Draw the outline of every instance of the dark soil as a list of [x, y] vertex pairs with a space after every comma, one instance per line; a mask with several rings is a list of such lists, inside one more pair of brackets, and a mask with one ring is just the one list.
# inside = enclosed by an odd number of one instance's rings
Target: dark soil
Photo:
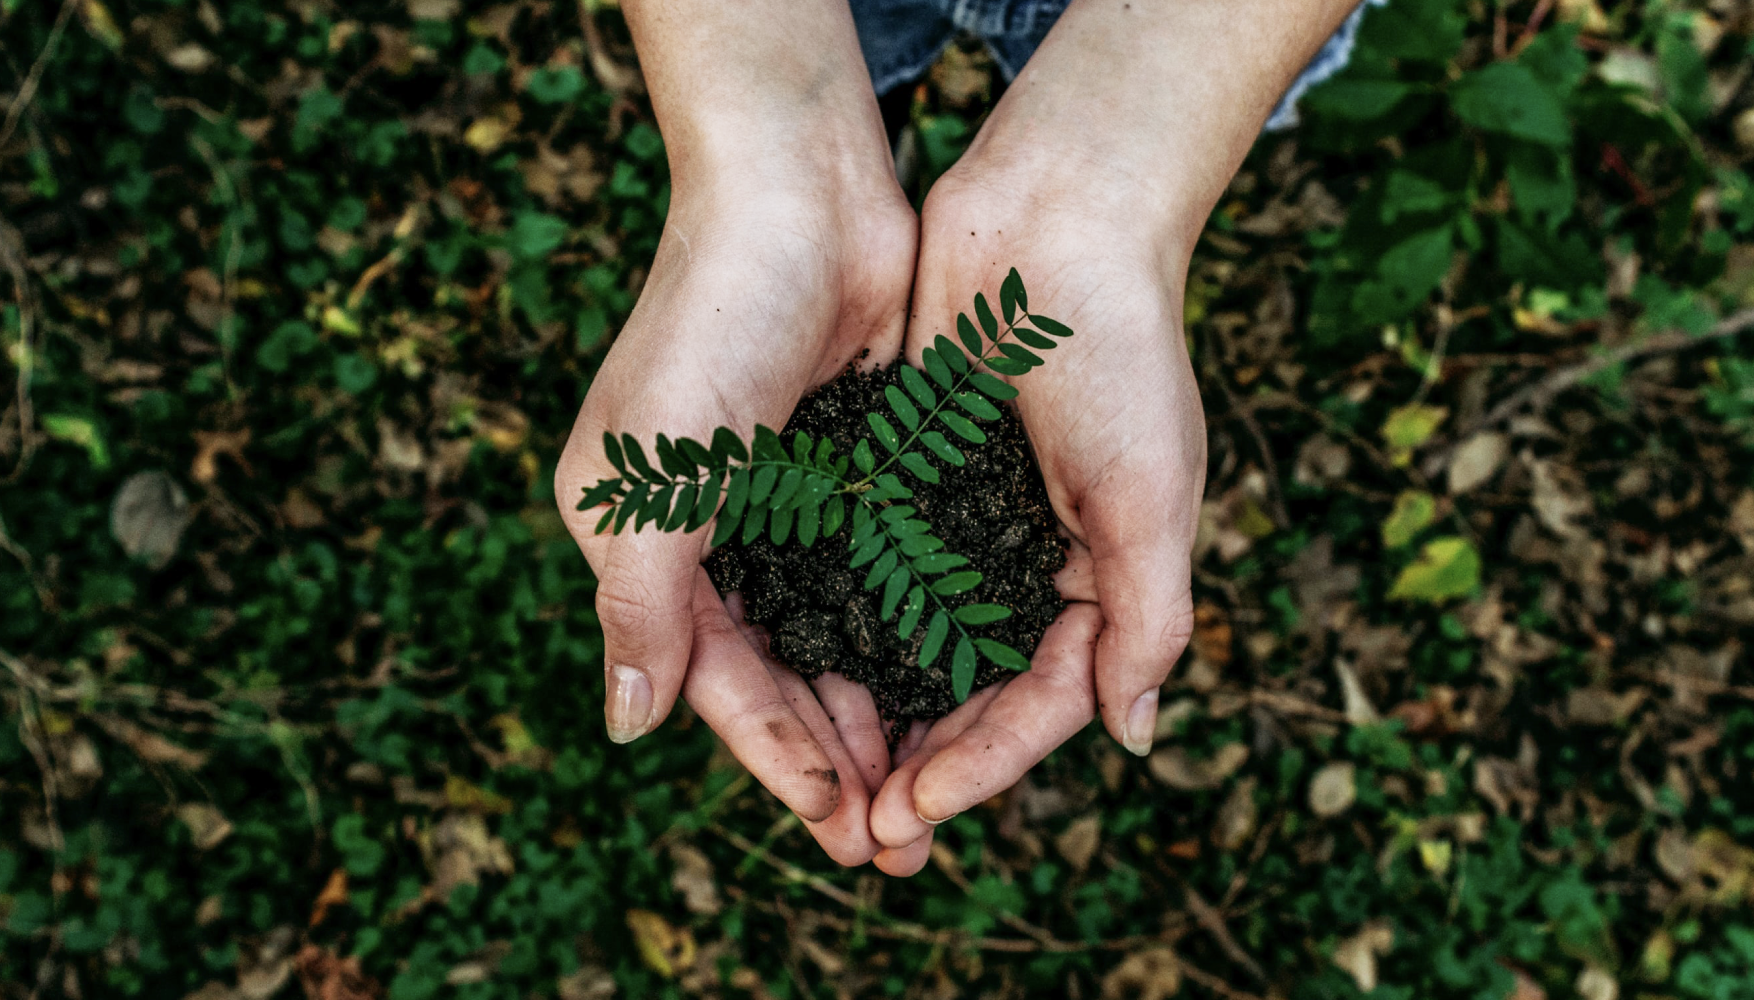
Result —
[[[716, 550], [705, 564], [720, 592], [741, 591], [747, 620], [767, 630], [773, 656], [809, 679], [833, 670], [869, 687], [881, 717], [895, 723], [896, 740], [911, 720], [940, 718], [956, 707], [950, 681], [951, 641], [924, 672], [917, 663], [924, 627], [906, 641], [896, 635], [896, 622], [879, 618], [879, 593], [862, 589], [866, 568], [848, 569], [848, 527], [806, 549], [793, 540], [776, 547], [764, 535], [750, 546], [731, 544]], [[941, 484], [926, 484], [902, 471], [902, 479], [917, 493], [912, 503], [951, 551], [965, 555], [985, 579], [973, 592], [946, 599], [947, 606], [997, 602], [1014, 610], [1009, 620], [969, 629], [1030, 655], [1064, 604], [1051, 579], [1064, 566], [1066, 547], [1020, 421], [1007, 409], [1001, 419], [981, 424], [990, 438], [982, 445], [962, 445], [968, 463], [958, 469], [933, 459], [942, 476]], [[859, 439], [870, 435], [865, 414], [887, 411], [882, 388], [900, 382], [896, 366], [873, 373], [848, 372], [804, 399], [784, 429], [783, 439], [798, 430], [832, 439], [838, 454], [850, 454]], [[982, 659], [973, 685], [977, 690], [1012, 674]]]

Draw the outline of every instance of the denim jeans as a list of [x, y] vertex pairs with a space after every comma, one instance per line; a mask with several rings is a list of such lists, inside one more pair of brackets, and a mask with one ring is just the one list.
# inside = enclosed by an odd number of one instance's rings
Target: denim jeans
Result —
[[[1014, 78], [1071, 0], [850, 0], [862, 48], [876, 91], [881, 94], [921, 76], [956, 33], [963, 30], [982, 38], [1007, 81]], [[1349, 60], [1365, 6], [1384, 4], [1387, 0], [1364, 0], [1324, 45], [1283, 97], [1266, 124], [1267, 131], [1287, 129], [1297, 124], [1296, 100], [1310, 87], [1342, 69]]]

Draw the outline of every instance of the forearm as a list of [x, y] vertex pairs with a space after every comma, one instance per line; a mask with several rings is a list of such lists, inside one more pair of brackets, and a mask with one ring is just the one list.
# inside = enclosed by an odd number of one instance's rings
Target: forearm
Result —
[[[887, 169], [887, 151], [882, 126], [846, 0], [625, 0], [624, 9], [668, 151], [673, 178], [679, 193], [740, 166], [749, 180], [759, 181], [776, 170], [800, 184], [846, 177], [863, 177]], [[776, 160], [797, 165], [796, 174], [774, 166]]]
[[968, 153], [976, 161], [1058, 178], [1067, 188], [1114, 201], [1116, 210], [1159, 229], [1164, 238], [1190, 246], [1283, 91], [1357, 3], [1350, 0], [1075, 0], [1017, 79]]

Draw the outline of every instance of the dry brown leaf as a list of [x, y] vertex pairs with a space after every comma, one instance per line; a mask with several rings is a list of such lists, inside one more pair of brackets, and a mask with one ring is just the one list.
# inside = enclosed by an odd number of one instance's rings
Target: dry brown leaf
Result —
[[1513, 967], [1515, 982], [1513, 990], [1505, 1000], [1546, 1000], [1547, 995], [1544, 989], [1537, 983], [1524, 971]]
[[1242, 849], [1254, 835], [1258, 820], [1258, 807], [1255, 801], [1255, 793], [1259, 782], [1253, 777], [1246, 777], [1238, 782], [1218, 812], [1212, 832], [1213, 843], [1223, 851], [1236, 851]]
[[478, 885], [482, 873], [511, 874], [515, 867], [508, 848], [503, 840], [490, 834], [483, 816], [472, 813], [454, 813], [446, 816], [430, 834], [430, 865], [434, 879], [428, 890], [430, 897], [441, 902], [448, 900], [453, 889], [459, 885]]
[[211, 67], [215, 60], [215, 55], [197, 43], [190, 42], [179, 46], [163, 54], [164, 61], [173, 67], [186, 73], [200, 73]]
[[326, 919], [329, 909], [347, 905], [349, 901], [347, 875], [344, 869], [336, 868], [331, 874], [314, 902], [308, 926], [316, 927]]
[[1194, 610], [1194, 629], [1190, 644], [1198, 658], [1221, 670], [1230, 665], [1233, 654], [1233, 633], [1228, 616], [1222, 607], [1203, 600]]
[[1736, 500], [1730, 510], [1728, 525], [1730, 530], [1746, 552], [1754, 554], [1754, 490], [1746, 490]]
[[1351, 470], [1351, 452], [1347, 446], [1324, 434], [1318, 434], [1307, 439], [1300, 448], [1293, 473], [1295, 481], [1303, 485], [1323, 486], [1344, 480]]
[[1573, 688], [1567, 695], [1566, 715], [1569, 722], [1579, 725], [1600, 726], [1617, 725], [1626, 721], [1650, 693], [1641, 686], [1619, 694], [1601, 687]]
[[1593, 504], [1580, 474], [1551, 460], [1533, 460], [1525, 456], [1531, 476], [1533, 487], [1532, 505], [1540, 522], [1559, 537], [1569, 540], [1585, 538], [1585, 529], [1576, 522], [1593, 512]]
[[110, 521], [112, 535], [126, 553], [152, 569], [164, 568], [176, 554], [182, 535], [192, 519], [190, 502], [182, 487], [165, 472], [154, 470], [135, 474], [123, 482], [112, 503]]
[[1502, 433], [1486, 432], [1472, 436], [1455, 449], [1448, 466], [1447, 477], [1449, 492], [1455, 495], [1465, 494], [1488, 482], [1499, 470], [1508, 454], [1509, 441]]
[[146, 730], [128, 721], [119, 719], [103, 719], [99, 722], [109, 734], [124, 743], [140, 758], [150, 763], [174, 765], [191, 771], [200, 769], [208, 760], [208, 753], [186, 749], [158, 734]]
[[1082, 872], [1087, 869], [1100, 843], [1101, 819], [1100, 814], [1092, 813], [1072, 821], [1064, 831], [1054, 838], [1054, 845], [1059, 852], [1076, 871]]
[[671, 881], [672, 886], [683, 898], [685, 907], [693, 913], [709, 916], [718, 914], [724, 908], [719, 895], [714, 869], [709, 859], [695, 847], [681, 843], [672, 845], [669, 852], [675, 868]]
[[612, 975], [600, 966], [588, 965], [571, 974], [560, 978], [556, 984], [559, 1000], [609, 1000], [615, 996], [618, 987]]
[[1575, 988], [1580, 1000], [1619, 1000], [1619, 986], [1613, 975], [1603, 968], [1591, 965], [1584, 968], [1580, 973], [1575, 983]]
[[1182, 746], [1172, 746], [1155, 751], [1148, 759], [1148, 767], [1154, 777], [1171, 787], [1186, 791], [1212, 790], [1221, 786], [1249, 757], [1249, 749], [1239, 742], [1222, 745], [1209, 759], [1195, 759]]
[[216, 807], [207, 803], [185, 803], [176, 810], [179, 819], [190, 829], [194, 846], [203, 851], [213, 848], [229, 836], [233, 829], [232, 825]]
[[377, 1000], [384, 992], [376, 980], [363, 972], [358, 957], [339, 957], [333, 952], [314, 944], [306, 944], [295, 957], [294, 964], [307, 1000]]
[[1168, 1000], [1179, 992], [1181, 983], [1180, 963], [1172, 949], [1157, 945], [1129, 955], [1102, 979], [1102, 995], [1105, 1000]]
[[197, 446], [197, 453], [191, 464], [190, 478], [204, 484], [213, 483], [218, 477], [217, 459], [222, 455], [229, 457], [239, 465], [248, 475], [253, 473], [243, 455], [243, 450], [251, 440], [252, 432], [248, 427], [238, 431], [226, 432], [195, 432], [194, 436]]
[[1340, 942], [1333, 956], [1334, 963], [1352, 977], [1362, 992], [1369, 993], [1378, 985], [1377, 959], [1391, 950], [1394, 943], [1393, 927], [1386, 921], [1376, 920], [1368, 923], [1356, 933]]
[[1331, 817], [1339, 815], [1349, 809], [1356, 799], [1356, 766], [1350, 762], [1337, 761], [1329, 763], [1320, 769], [1311, 780], [1308, 797], [1309, 806], [1313, 812], [1322, 817]]
[[1344, 660], [1336, 658], [1333, 664], [1335, 672], [1341, 684], [1345, 717], [1349, 724], [1360, 726], [1373, 724], [1381, 720], [1381, 716], [1365, 692], [1354, 671]]

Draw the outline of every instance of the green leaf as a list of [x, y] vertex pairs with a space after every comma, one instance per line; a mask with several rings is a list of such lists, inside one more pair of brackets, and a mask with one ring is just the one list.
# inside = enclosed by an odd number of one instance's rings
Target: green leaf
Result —
[[1392, 456], [1406, 455], [1427, 442], [1446, 418], [1449, 412], [1447, 408], [1425, 404], [1412, 403], [1392, 410], [1382, 428], [1382, 437], [1390, 447]]
[[940, 474], [917, 452], [910, 451], [899, 456], [899, 460], [903, 466], [924, 482], [931, 484], [936, 484], [940, 482]]
[[1352, 306], [1363, 321], [1374, 323], [1388, 322], [1406, 315], [1422, 304], [1430, 293], [1437, 289], [1450, 269], [1454, 242], [1454, 228], [1447, 224], [1413, 234], [1382, 253], [1377, 262], [1375, 278], [1358, 284], [1352, 295]]
[[803, 431], [799, 431], [795, 434], [792, 452], [792, 460], [799, 465], [810, 465], [810, 458], [814, 443], [811, 437]]
[[770, 541], [776, 546], [784, 544], [789, 538], [794, 519], [794, 512], [790, 507], [774, 509], [770, 516]]
[[743, 520], [740, 540], [742, 545], [749, 545], [760, 536], [769, 511], [765, 508], [752, 505]]
[[1408, 490], [1400, 493], [1389, 516], [1382, 525], [1381, 532], [1383, 544], [1389, 548], [1398, 548], [1409, 544], [1418, 533], [1433, 522], [1436, 512], [1436, 500], [1431, 494], [1423, 491]]
[[954, 466], [960, 467], [965, 464], [966, 458], [962, 452], [952, 444], [939, 432], [932, 430], [927, 430], [920, 435], [921, 442], [940, 459]]
[[910, 560], [916, 571], [922, 574], [932, 574], [945, 572], [967, 564], [969, 559], [959, 554], [949, 553], [940, 553], [919, 556]]
[[1030, 668], [1030, 660], [1008, 645], [987, 638], [974, 638], [974, 642], [978, 650], [990, 661], [1000, 666], [1016, 671], [1024, 671]]
[[773, 429], [763, 425], [757, 425], [751, 447], [751, 456], [755, 460], [782, 461], [786, 459], [786, 451], [777, 434]]
[[1028, 363], [1004, 357], [987, 358], [984, 363], [993, 370], [1008, 376], [1020, 376], [1030, 371], [1033, 366]]
[[880, 609], [882, 620], [889, 621], [895, 614], [901, 598], [905, 595], [911, 575], [907, 566], [897, 566], [886, 579]]
[[937, 552], [945, 548], [945, 542], [931, 535], [921, 535], [900, 539], [898, 546], [904, 555], [911, 557]]
[[651, 495], [651, 496], [639, 510], [635, 523], [635, 532], [642, 530], [644, 526], [654, 520], [662, 519], [668, 515], [670, 502], [675, 492], [674, 485], [666, 485]]
[[907, 390], [922, 407], [929, 409], [936, 405], [937, 397], [925, 377], [919, 370], [904, 364], [900, 369], [900, 378]]
[[879, 441], [892, 454], [900, 451], [900, 440], [898, 434], [891, 424], [879, 413], [867, 413], [868, 424]]
[[604, 446], [606, 455], [611, 464], [624, 476], [628, 473], [622, 449], [616, 437], [612, 432], [604, 431]]
[[919, 663], [922, 669], [930, 667], [937, 656], [948, 633], [950, 623], [947, 613], [940, 609], [935, 612], [928, 625], [920, 651]]
[[1001, 308], [1005, 321], [1008, 325], [1014, 323], [1016, 311], [1020, 304], [1027, 311], [1027, 306], [1024, 300], [1026, 296], [1021, 279], [1016, 269], [1012, 268], [1002, 283], [1000, 294]]
[[656, 438], [656, 451], [660, 466], [669, 477], [680, 478], [693, 476], [695, 470], [677, 451], [674, 444], [661, 432]]
[[721, 492], [721, 472], [710, 473], [699, 490], [694, 507], [686, 523], [686, 530], [692, 532], [703, 526], [713, 515], [717, 507]]
[[891, 409], [904, 426], [911, 432], [918, 429], [920, 417], [917, 409], [902, 390], [893, 385], [885, 386], [885, 398]]
[[876, 477], [876, 483], [883, 491], [886, 499], [910, 499], [914, 497], [914, 492], [903, 484], [893, 473], [885, 473]]
[[953, 694], [959, 704], [966, 701], [971, 690], [977, 665], [975, 650], [968, 636], [960, 637], [953, 652], [952, 663], [952, 678]]
[[989, 341], [997, 342], [999, 335], [999, 325], [990, 306], [982, 293], [977, 293], [974, 300], [976, 313], [981, 327]]
[[765, 505], [779, 475], [779, 470], [777, 466], [769, 464], [760, 466], [753, 475], [748, 501], [752, 507], [760, 507]]
[[1020, 326], [1012, 327], [1012, 332], [1017, 339], [1028, 346], [1043, 350], [1053, 350], [1057, 345], [1054, 340], [1026, 327]]
[[734, 521], [741, 516], [751, 488], [749, 468], [742, 467], [735, 470], [730, 477], [726, 492], [726, 499], [724, 514]]
[[963, 392], [955, 395], [956, 402], [975, 418], [985, 420], [996, 420], [1001, 416], [1000, 411], [983, 397], [977, 393], [969, 392]]
[[[698, 441], [687, 437], [676, 439], [675, 444], [680, 454], [698, 467], [709, 468], [714, 468], [722, 466], [723, 462], [717, 460], [711, 451]], [[692, 469], [687, 475], [694, 475]]]
[[608, 529], [618, 513], [617, 508], [611, 507], [604, 512], [593, 531], [593, 534], [601, 534]]
[[582, 74], [576, 66], [564, 65], [557, 67], [544, 67], [531, 73], [527, 79], [526, 90], [533, 99], [544, 104], [559, 104], [573, 100], [584, 90], [585, 82]]
[[623, 433], [622, 438], [623, 449], [629, 463], [644, 479], [651, 480], [661, 479], [649, 463], [638, 441], [630, 434]]
[[575, 509], [582, 511], [591, 509], [612, 499], [614, 493], [622, 488], [624, 482], [619, 478], [600, 480], [595, 486], [585, 490], [584, 495]]
[[617, 535], [621, 532], [631, 518], [640, 511], [649, 490], [649, 484], [643, 481], [637, 483], [620, 502], [613, 530]]
[[1030, 314], [1029, 318], [1031, 323], [1040, 331], [1055, 337], [1066, 338], [1073, 336], [1073, 330], [1064, 324], [1044, 316]]
[[1418, 559], [1403, 570], [1388, 594], [1390, 599], [1436, 603], [1472, 595], [1479, 588], [1482, 565], [1478, 552], [1468, 540], [1456, 536], [1431, 540], [1423, 548]]
[[809, 497], [798, 507], [797, 520], [797, 533], [799, 542], [806, 548], [812, 547], [817, 538], [821, 523], [822, 508], [814, 497]]
[[1305, 105], [1312, 114], [1350, 121], [1370, 121], [1383, 117], [1414, 90], [1410, 84], [1392, 80], [1342, 79], [1333, 80], [1311, 90], [1305, 98]]
[[[970, 370], [970, 364], [968, 359], [946, 336], [938, 335], [935, 340], [935, 346], [942, 360], [958, 375], [967, 374]], [[979, 342], [977, 337], [976, 341], [977, 347]]]
[[932, 591], [939, 596], [950, 596], [964, 593], [973, 589], [981, 583], [983, 575], [979, 572], [973, 570], [950, 574], [934, 582], [931, 586]]
[[953, 376], [948, 366], [937, 350], [933, 348], [925, 348], [922, 352], [922, 357], [925, 370], [929, 376], [943, 388], [948, 389], [952, 387], [954, 381]]
[[682, 527], [693, 513], [700, 488], [692, 482], [684, 485], [678, 490], [668, 520], [661, 526], [664, 532], [673, 532]]
[[903, 522], [918, 511], [915, 507], [904, 505], [896, 505], [885, 508], [878, 516], [882, 523], [894, 525]]
[[715, 548], [729, 542], [734, 535], [739, 524], [739, 519], [736, 515], [728, 513], [728, 507], [719, 512], [715, 528], [710, 540], [710, 545]]
[[985, 432], [966, 418], [952, 411], [944, 410], [939, 415], [939, 419], [955, 433], [960, 437], [974, 444], [983, 444], [987, 439]]
[[821, 528], [821, 534], [825, 537], [834, 535], [845, 522], [845, 506], [841, 497], [837, 495], [829, 498], [822, 507]]
[[873, 565], [866, 578], [863, 585], [864, 589], [869, 590], [874, 589], [896, 570], [899, 558], [894, 549], [886, 549]]
[[1467, 74], [1450, 91], [1450, 106], [1463, 122], [1485, 131], [1509, 135], [1556, 148], [1568, 147], [1572, 140], [1570, 123], [1561, 99], [1527, 67], [1518, 63], [1499, 60]]
[[957, 329], [958, 337], [970, 355], [978, 358], [983, 353], [981, 339], [972, 322], [967, 318], [966, 314], [958, 314]]
[[1014, 297], [1019, 308], [1026, 314], [1028, 310], [1027, 290], [1019, 273], [1015, 268], [1010, 268], [1005, 282], [1014, 286]]
[[1044, 364], [1044, 359], [1018, 344], [1004, 343], [998, 346], [1000, 351], [1007, 357], [1013, 360], [1021, 362], [1031, 366], [1038, 366]]
[[1011, 609], [999, 604], [971, 604], [954, 610], [953, 615], [959, 623], [967, 625], [983, 625], [1003, 620], [1010, 617], [1012, 613]]
[[991, 398], [998, 401], [1007, 401], [1018, 396], [1019, 392], [1015, 387], [985, 372], [974, 372], [969, 377], [970, 384], [978, 391]]
[[897, 628], [898, 637], [904, 641], [910, 638], [917, 628], [925, 606], [925, 593], [923, 588], [916, 585], [908, 593]]
[[865, 474], [870, 474], [875, 467], [875, 460], [867, 440], [860, 438], [853, 451], [854, 464]]
[[716, 454], [722, 455], [738, 463], [746, 462], [749, 456], [744, 444], [738, 436], [727, 427], [719, 427], [713, 432], [712, 449]]
[[855, 569], [871, 561], [884, 552], [886, 545], [884, 538], [880, 535], [874, 535], [861, 542], [855, 543], [849, 561], [849, 568]]
[[780, 477], [777, 485], [767, 503], [776, 510], [791, 509], [787, 502], [794, 497], [803, 481], [803, 472], [797, 468], [789, 468]]

